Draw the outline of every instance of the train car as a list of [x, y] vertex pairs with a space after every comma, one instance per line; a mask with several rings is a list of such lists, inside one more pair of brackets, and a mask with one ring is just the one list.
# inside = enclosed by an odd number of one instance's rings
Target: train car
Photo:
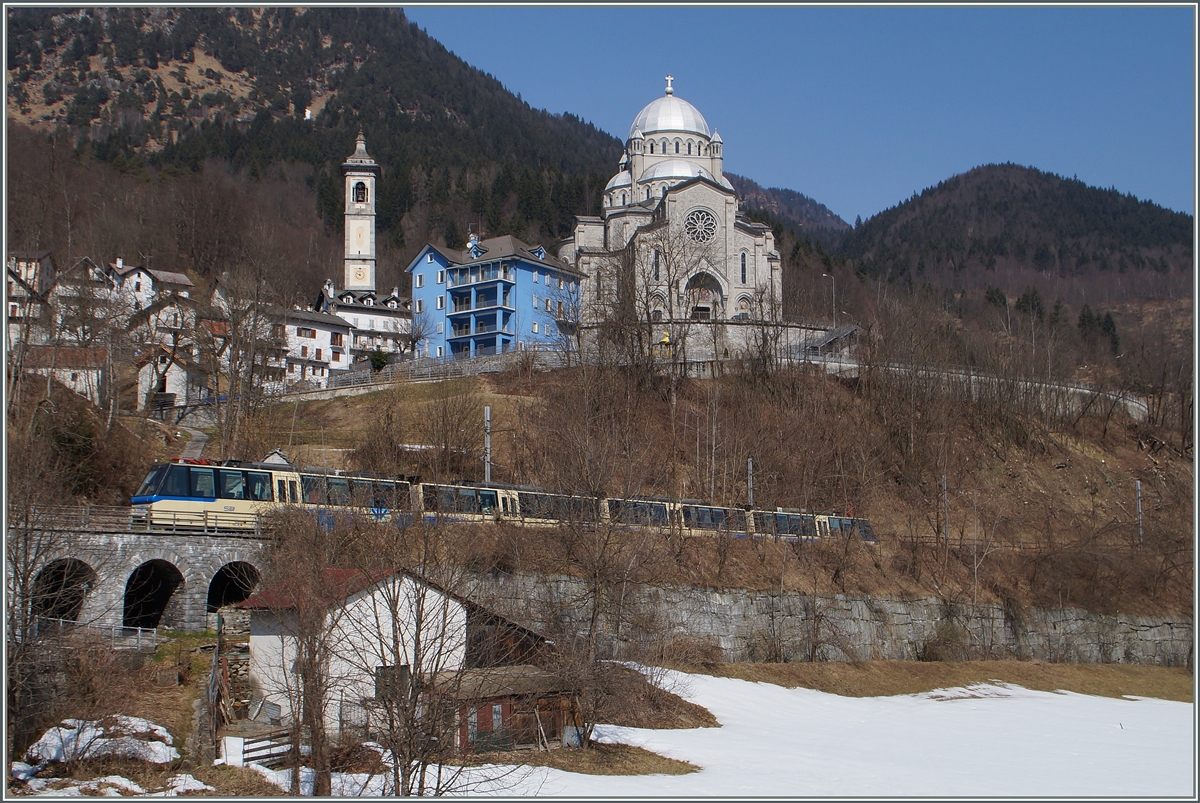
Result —
[[205, 461], [180, 458], [153, 466], [131, 502], [131, 520], [134, 526], [179, 531], [223, 531], [256, 530], [261, 515], [285, 506], [339, 510], [370, 516], [377, 520], [393, 520], [412, 512], [411, 489], [408, 481], [320, 469], [298, 469], [278, 464]]

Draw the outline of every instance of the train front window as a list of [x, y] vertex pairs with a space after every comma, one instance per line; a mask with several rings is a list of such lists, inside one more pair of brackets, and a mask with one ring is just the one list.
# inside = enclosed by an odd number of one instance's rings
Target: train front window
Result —
[[280, 497], [281, 501], [286, 498], [290, 499], [291, 503], [298, 503], [300, 500], [297, 483], [294, 481], [288, 481], [289, 496], [285, 498], [281, 492]]
[[187, 465], [172, 465], [167, 472], [166, 477], [158, 494], [164, 496], [183, 497], [190, 497]]
[[479, 507], [479, 512], [489, 514], [497, 508], [498, 504], [498, 495], [496, 491], [484, 490], [478, 491]]
[[190, 496], [198, 498], [212, 499], [216, 497], [216, 487], [213, 468], [205, 468], [191, 467], [190, 472]]
[[153, 466], [146, 478], [134, 496], [146, 496], [154, 494], [163, 475], [168, 470], [168, 465], [162, 464]]

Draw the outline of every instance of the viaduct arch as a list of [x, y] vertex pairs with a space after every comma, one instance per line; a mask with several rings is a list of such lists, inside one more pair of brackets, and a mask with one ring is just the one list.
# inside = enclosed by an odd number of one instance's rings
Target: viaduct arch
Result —
[[218, 607], [246, 599], [259, 581], [263, 564], [259, 554], [266, 543], [261, 539], [221, 536], [127, 531], [71, 533], [38, 572], [34, 585], [34, 609], [39, 615], [92, 623], [104, 626], [157, 627], [193, 631], [204, 630]]

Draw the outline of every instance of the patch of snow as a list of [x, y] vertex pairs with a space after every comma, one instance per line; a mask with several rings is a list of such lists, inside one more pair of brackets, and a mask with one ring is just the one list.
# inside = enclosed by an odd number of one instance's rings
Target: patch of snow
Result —
[[34, 766], [18, 761], [13, 761], [11, 765], [11, 774], [13, 778], [23, 781], [28, 781], [33, 778], [43, 769], [45, 765], [41, 764]]
[[27, 750], [26, 759], [40, 763], [57, 762], [104, 757], [130, 758], [160, 764], [168, 763], [180, 757], [178, 752], [172, 745], [173, 739], [165, 728], [142, 718], [118, 715], [100, 720], [65, 719], [59, 726], [49, 729]]

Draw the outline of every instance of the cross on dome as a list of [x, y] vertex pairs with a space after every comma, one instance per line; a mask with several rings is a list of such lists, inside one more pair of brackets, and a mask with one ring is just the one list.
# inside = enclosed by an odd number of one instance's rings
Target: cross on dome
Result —
[[673, 80], [673, 75], [667, 75], [666, 80], [667, 84], [665, 94], [668, 95], [673, 95], [674, 92], [672, 84]]

